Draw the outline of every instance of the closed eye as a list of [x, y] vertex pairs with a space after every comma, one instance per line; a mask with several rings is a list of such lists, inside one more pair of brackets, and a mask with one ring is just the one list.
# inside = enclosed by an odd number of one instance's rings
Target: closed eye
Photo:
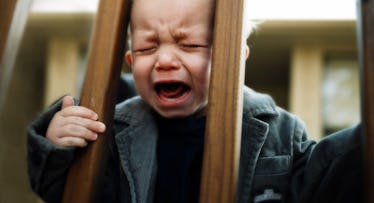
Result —
[[201, 47], [201, 45], [193, 44], [184, 44], [183, 47], [192, 48], [197, 48]]
[[181, 44], [181, 48], [187, 50], [187, 51], [191, 51], [198, 50], [203, 48], [207, 48], [208, 46], [201, 44]]
[[144, 54], [151, 53], [157, 48], [155, 47], [145, 47], [147, 48], [142, 48], [134, 49], [134, 53], [137, 54]]

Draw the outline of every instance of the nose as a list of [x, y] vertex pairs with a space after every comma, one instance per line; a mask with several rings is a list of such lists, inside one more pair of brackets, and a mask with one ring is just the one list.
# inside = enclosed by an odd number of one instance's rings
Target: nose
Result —
[[180, 63], [178, 62], [176, 54], [172, 47], [163, 47], [159, 49], [156, 64], [155, 62], [155, 67], [157, 71], [162, 71], [175, 70], [179, 69], [180, 65]]

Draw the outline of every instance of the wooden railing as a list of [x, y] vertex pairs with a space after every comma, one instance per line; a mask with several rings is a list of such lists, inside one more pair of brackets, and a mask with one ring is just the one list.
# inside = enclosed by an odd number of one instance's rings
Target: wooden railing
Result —
[[357, 27], [359, 50], [360, 76], [361, 85], [362, 127], [364, 152], [365, 168], [365, 184], [364, 188], [366, 193], [366, 202], [370, 203], [374, 202], [374, 126], [374, 0], [358, 0], [357, 2], [358, 16]]
[[106, 124], [108, 129], [104, 134], [99, 136], [97, 140], [89, 145], [77, 158], [70, 169], [64, 191], [63, 202], [72, 203], [94, 202], [98, 200], [101, 192], [97, 190], [103, 181], [103, 169], [108, 151], [107, 147], [111, 137], [112, 136], [108, 136], [113, 118], [114, 113], [115, 101], [123, 61], [126, 42], [127, 28], [130, 16], [131, 0], [101, 0], [99, 5], [98, 14], [92, 38], [87, 68], [80, 101], [80, 105], [85, 106], [93, 110], [99, 115], [99, 119]]
[[236, 188], [238, 175], [240, 149], [243, 102], [244, 73], [245, 59], [245, 44], [246, 40], [243, 31], [245, 0], [216, 0], [215, 20], [213, 49], [211, 79], [209, 93], [209, 103], [207, 115], [202, 175], [200, 194], [200, 202], [207, 203], [226, 203], [235, 201]]

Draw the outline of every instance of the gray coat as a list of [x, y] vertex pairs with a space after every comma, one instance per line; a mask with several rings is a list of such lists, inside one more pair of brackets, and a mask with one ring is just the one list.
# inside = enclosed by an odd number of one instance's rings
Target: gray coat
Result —
[[[269, 96], [257, 93], [247, 88], [244, 92], [244, 103], [242, 129], [242, 135], [237, 202], [261, 202], [265, 201], [286, 202], [294, 202], [300, 192], [303, 181], [304, 168], [310, 155], [315, 142], [308, 140], [304, 126], [299, 119], [276, 106]], [[106, 171], [107, 180], [103, 187], [103, 198], [108, 202], [124, 202], [141, 203], [152, 202], [157, 168], [156, 156], [157, 130], [150, 108], [140, 97], [135, 97], [116, 106], [114, 122], [113, 142], [110, 146], [111, 152]], [[34, 191], [47, 201], [55, 202], [61, 198], [62, 191], [67, 170], [74, 157], [75, 149], [67, 148], [57, 148], [44, 137], [47, 126], [55, 112], [60, 109], [61, 102], [58, 102], [49, 109], [31, 124], [28, 133], [28, 161], [30, 182]]]

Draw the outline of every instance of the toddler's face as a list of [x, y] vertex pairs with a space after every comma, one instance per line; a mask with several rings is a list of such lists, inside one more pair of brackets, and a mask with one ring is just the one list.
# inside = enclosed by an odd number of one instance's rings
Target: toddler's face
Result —
[[181, 117], [203, 112], [206, 107], [208, 98], [208, 90], [210, 75], [210, 68], [213, 20], [213, 0], [135, 0], [133, 5], [131, 21], [132, 31], [132, 48], [131, 55], [127, 55], [127, 59], [131, 62], [136, 87], [139, 93], [145, 101], [149, 104], [161, 115], [168, 118]]

